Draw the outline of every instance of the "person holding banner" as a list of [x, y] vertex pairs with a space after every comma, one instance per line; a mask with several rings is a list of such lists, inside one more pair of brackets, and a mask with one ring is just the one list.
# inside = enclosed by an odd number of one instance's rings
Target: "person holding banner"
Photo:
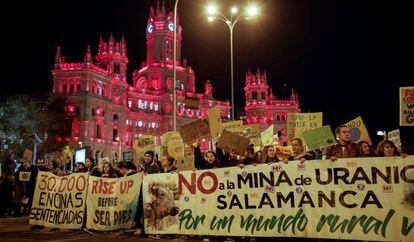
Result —
[[252, 144], [251, 143], [246, 151], [245, 155], [246, 156], [242, 159], [240, 165], [239, 163], [239, 167], [244, 167], [246, 165], [257, 165], [259, 162], [258, 158], [255, 154], [254, 149], [254, 145]]
[[122, 176], [127, 177], [125, 176], [130, 176], [137, 173], [135, 164], [131, 162], [120, 161], [117, 166], [119, 170], [119, 172]]
[[76, 165], [76, 173], [88, 172], [87, 171], [84, 163], [80, 162], [77, 162]]
[[164, 173], [169, 173], [177, 171], [177, 169], [174, 164], [175, 160], [174, 158], [168, 155], [166, 156], [162, 156], [161, 160], [162, 166], [161, 172]]
[[111, 162], [107, 161], [105, 161], [103, 165], [103, 171], [101, 177], [104, 178], [117, 178], [117, 176], [115, 170], [112, 165]]
[[[276, 152], [276, 150], [274, 146], [268, 145], [263, 148], [262, 155], [262, 162], [260, 163], [269, 163], [280, 162], [281, 160], [277, 157]], [[287, 162], [288, 161], [284, 162], [287, 163]]]
[[[399, 153], [397, 148], [393, 142], [389, 140], [384, 140], [380, 142], [377, 147], [377, 155], [380, 157], [385, 157], [400, 156], [400, 153]], [[408, 155], [404, 154], [401, 154], [401, 156], [405, 158]]]
[[328, 147], [328, 149], [326, 155], [326, 159], [330, 159], [331, 161], [335, 161], [339, 158], [348, 158], [359, 157], [358, 149], [358, 145], [352, 142], [351, 139], [349, 128], [345, 125], [341, 125], [335, 129], [335, 133], [337, 138], [338, 143], [336, 145]]
[[359, 156], [362, 157], [375, 157], [377, 156], [372, 147], [367, 141], [363, 140], [359, 142], [358, 143], [358, 148]]
[[144, 153], [144, 158], [140, 168], [139, 171], [148, 174], [161, 173], [161, 163], [155, 158], [155, 154], [154, 151], [149, 150]]
[[306, 160], [311, 160], [315, 159], [315, 153], [311, 151], [312, 152], [305, 152], [305, 146], [304, 148], [302, 139], [298, 138], [295, 138], [291, 140], [292, 150], [293, 150], [293, 154], [286, 158], [288, 161], [298, 160], [302, 163]]

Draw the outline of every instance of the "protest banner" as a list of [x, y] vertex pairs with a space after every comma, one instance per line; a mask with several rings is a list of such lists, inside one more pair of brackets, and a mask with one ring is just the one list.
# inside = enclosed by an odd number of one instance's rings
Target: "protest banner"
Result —
[[388, 132], [388, 140], [392, 141], [396, 146], [397, 147], [401, 147], [400, 130], [398, 129], [391, 131]]
[[400, 126], [414, 126], [414, 86], [410, 87], [400, 87]]
[[242, 135], [250, 140], [251, 143], [256, 146], [260, 146], [261, 144], [261, 135], [260, 124], [250, 124], [242, 126], [244, 127], [244, 129]]
[[371, 146], [372, 143], [367, 130], [363, 121], [361, 117], [360, 116], [352, 120], [345, 124], [349, 129], [350, 134], [352, 142], [357, 143], [363, 140], [364, 141], [368, 142]]
[[138, 173], [133, 175], [121, 178], [102, 178], [90, 176], [89, 179], [87, 193], [87, 215], [86, 225], [88, 229], [107, 231], [121, 229], [129, 229], [134, 225], [135, 217], [138, 206], [138, 198], [140, 191], [142, 179], [142, 173]]
[[29, 181], [31, 176], [31, 172], [19, 171], [19, 181], [25, 182]]
[[223, 123], [222, 124], [222, 130], [226, 130], [231, 132], [242, 133], [244, 129], [244, 128], [242, 120], [236, 120], [238, 121], [234, 121]]
[[167, 151], [169, 155], [175, 158], [178, 157], [183, 157], [184, 155], [184, 144], [181, 137], [179, 132], [174, 132], [170, 137], [167, 148]]
[[191, 122], [187, 124], [183, 125], [179, 131], [183, 141], [186, 144], [191, 144], [199, 140], [211, 138], [210, 129], [207, 119], [198, 119], [198, 120]]
[[317, 112], [319, 113], [288, 113], [287, 116], [287, 126], [286, 130], [287, 132], [287, 136], [290, 140], [294, 138], [301, 138], [304, 131], [321, 127], [322, 125], [322, 119], [323, 113], [321, 112]]
[[185, 156], [176, 156], [178, 157], [174, 157], [177, 161], [177, 167], [178, 171], [191, 171], [196, 169], [195, 167], [194, 160], [194, 156], [187, 157]]
[[250, 141], [249, 139], [241, 135], [225, 130], [223, 130], [220, 137], [218, 141], [218, 147], [222, 149], [224, 149], [230, 152], [235, 152], [236, 154], [244, 156], [247, 149], [249, 145]]
[[150, 150], [154, 151], [156, 144], [156, 138], [152, 135], [144, 135], [136, 139], [136, 154], [138, 159], [144, 156], [145, 152]]
[[48, 172], [39, 171], [37, 176], [35, 189], [32, 206], [29, 217], [29, 223], [33, 225], [40, 225], [54, 228], [71, 229], [81, 229], [85, 218], [85, 209], [88, 179], [88, 173], [75, 173], [68, 176], [60, 177]]
[[218, 107], [214, 107], [209, 109], [208, 110], [208, 118], [210, 129], [211, 136], [214, 138], [219, 136], [222, 130], [222, 122], [220, 110]]
[[[414, 241], [414, 219], [412, 195], [414, 194], [414, 156], [403, 157], [383, 157], [340, 159], [333, 163], [329, 162], [307, 161], [303, 164], [293, 160], [287, 164], [281, 163], [247, 166], [242, 169], [237, 167], [181, 172], [177, 174], [153, 174], [145, 176], [143, 182], [146, 234], [176, 234], [229, 236], [306, 237], [334, 239], [388, 241]], [[157, 212], [153, 207], [163, 208]]]
[[329, 125], [326, 125], [319, 128], [304, 131], [302, 134], [304, 140], [309, 151], [310, 150], [315, 150], [319, 148], [331, 146], [336, 144], [335, 138]]
[[272, 124], [265, 130], [261, 133], [261, 141], [263, 146], [273, 145], [274, 139], [274, 125]]
[[23, 163], [30, 161], [32, 161], [33, 152], [31, 150], [27, 149], [24, 150], [23, 159]]

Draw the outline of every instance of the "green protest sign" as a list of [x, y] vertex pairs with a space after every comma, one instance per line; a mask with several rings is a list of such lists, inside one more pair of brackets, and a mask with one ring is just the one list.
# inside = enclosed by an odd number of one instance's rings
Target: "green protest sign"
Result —
[[324, 147], [335, 145], [335, 139], [329, 125], [326, 125], [319, 128], [314, 129], [305, 131], [302, 134], [304, 140], [308, 148], [308, 150], [314, 150], [319, 148]]

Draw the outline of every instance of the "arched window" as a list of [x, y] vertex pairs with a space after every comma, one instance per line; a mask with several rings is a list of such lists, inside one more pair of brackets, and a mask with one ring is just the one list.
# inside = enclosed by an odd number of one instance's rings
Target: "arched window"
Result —
[[91, 115], [94, 116], [95, 116], [95, 108], [92, 108], [92, 110]]
[[117, 129], [113, 129], [113, 141], [115, 142], [119, 140], [117, 140], [118, 136], [118, 130]]
[[114, 73], [116, 74], [120, 74], [120, 64], [118, 63], [114, 63]]
[[113, 120], [118, 120], [118, 114], [114, 114], [113, 116]]

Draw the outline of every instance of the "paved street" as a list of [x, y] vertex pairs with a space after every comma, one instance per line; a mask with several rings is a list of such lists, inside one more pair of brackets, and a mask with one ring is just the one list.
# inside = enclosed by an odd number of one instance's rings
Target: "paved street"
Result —
[[[125, 234], [120, 232], [104, 233], [99, 233], [91, 235], [81, 231], [64, 230], [52, 231], [49, 227], [40, 232], [35, 232], [30, 230], [30, 226], [27, 221], [27, 217], [20, 217], [18, 218], [0, 218], [0, 241], [5, 242], [17, 242], [40, 241], [58, 242], [71, 241], [71, 242], [78, 241], [86, 241], [90, 242], [95, 241], [111, 242], [116, 241], [153, 241], [156, 239], [142, 238], [129, 234]], [[184, 239], [176, 238], [171, 241], [182, 241]], [[158, 241], [170, 241], [172, 239], [164, 240], [155, 240]], [[191, 241], [190, 239], [185, 241]]]

